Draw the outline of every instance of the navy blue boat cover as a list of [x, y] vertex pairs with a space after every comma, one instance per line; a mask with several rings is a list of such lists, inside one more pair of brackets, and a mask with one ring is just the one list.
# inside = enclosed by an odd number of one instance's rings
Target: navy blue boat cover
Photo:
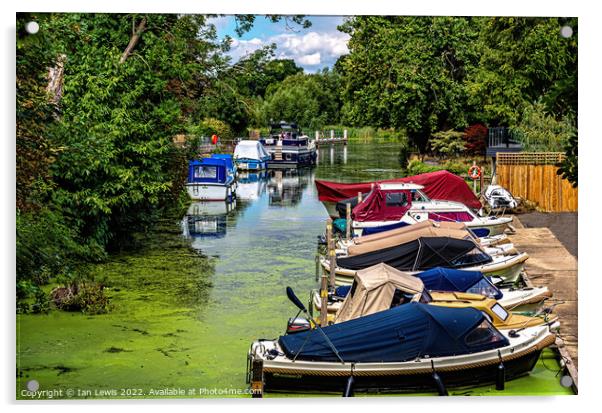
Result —
[[499, 300], [503, 297], [503, 293], [486, 279], [481, 272], [475, 271], [467, 271], [438, 267], [416, 274], [416, 276], [422, 280], [426, 290], [467, 292], [484, 293], [488, 296]]
[[[471, 353], [502, 347], [509, 344], [508, 340], [490, 325], [488, 329], [476, 328], [483, 322], [488, 323], [481, 312], [473, 308], [450, 308], [434, 306], [418, 303], [409, 303], [394, 308], [323, 328], [324, 332], [333, 344], [345, 362], [399, 362], [411, 360], [424, 356], [437, 357]], [[315, 361], [340, 361], [321, 333], [314, 329], [308, 331], [279, 337], [279, 343], [287, 357]], [[476, 329], [479, 339], [470, 339], [471, 345], [466, 344], [465, 337]]]
[[492, 261], [491, 256], [477, 249], [474, 241], [447, 237], [421, 237], [416, 240], [395, 246], [363, 254], [337, 259], [337, 263], [340, 267], [355, 270], [363, 269], [381, 263], [385, 263], [401, 271], [414, 271], [425, 270], [437, 267], [459, 268], [483, 264]]

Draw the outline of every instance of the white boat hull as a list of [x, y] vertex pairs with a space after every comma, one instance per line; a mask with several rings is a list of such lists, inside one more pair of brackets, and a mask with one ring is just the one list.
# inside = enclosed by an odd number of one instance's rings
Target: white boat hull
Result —
[[230, 199], [233, 194], [233, 187], [232, 183], [228, 184], [199, 183], [188, 183], [186, 185], [189, 196], [192, 200], [207, 201], [224, 201]]

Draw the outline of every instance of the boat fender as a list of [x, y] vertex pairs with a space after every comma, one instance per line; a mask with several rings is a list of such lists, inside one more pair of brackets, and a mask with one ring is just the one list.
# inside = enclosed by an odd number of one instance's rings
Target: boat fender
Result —
[[497, 369], [496, 380], [496, 390], [501, 391], [505, 389], [505, 368], [501, 354], [501, 353], [498, 349], [498, 355], [500, 362], [498, 365]]
[[431, 360], [432, 374], [433, 379], [437, 388], [439, 396], [447, 396], [449, 395], [447, 390], [441, 378], [435, 369], [433, 360]]

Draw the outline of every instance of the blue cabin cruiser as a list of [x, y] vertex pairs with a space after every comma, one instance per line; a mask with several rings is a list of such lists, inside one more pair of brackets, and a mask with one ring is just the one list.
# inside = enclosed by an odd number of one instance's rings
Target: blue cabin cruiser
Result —
[[316, 151], [315, 142], [310, 140], [307, 135], [303, 135], [299, 127], [294, 123], [282, 122], [270, 125], [269, 137], [260, 139], [261, 144], [263, 145], [270, 156], [267, 164], [268, 168], [292, 168], [315, 165], [317, 157]]
[[234, 165], [230, 155], [215, 157], [215, 155], [210, 158], [203, 158], [199, 160], [193, 160], [189, 162], [188, 180], [186, 185], [189, 196], [194, 200], [213, 201], [224, 201], [233, 199], [236, 189]]
[[236, 146], [234, 152], [234, 160], [239, 170], [254, 171], [259, 171], [267, 169], [267, 163], [271, 158], [270, 154], [266, 151], [261, 142], [252, 140], [241, 140]]

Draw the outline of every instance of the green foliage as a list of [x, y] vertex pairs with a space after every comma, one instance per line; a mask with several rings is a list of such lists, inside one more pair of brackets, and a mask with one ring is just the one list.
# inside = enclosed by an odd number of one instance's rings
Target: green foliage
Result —
[[104, 285], [92, 282], [80, 282], [71, 284], [66, 287], [55, 288], [51, 293], [52, 299], [57, 308], [66, 311], [80, 311], [87, 314], [100, 314], [107, 313], [110, 309], [110, 303], [108, 298], [104, 292]]
[[464, 151], [465, 147], [464, 137], [464, 133], [451, 130], [446, 131], [442, 131], [432, 134], [429, 142], [432, 150], [437, 154], [444, 156], [450, 156], [457, 155]]
[[565, 149], [566, 156], [564, 161], [558, 165], [559, 169], [557, 170], [557, 174], [568, 180], [572, 185], [575, 189], [578, 185], [578, 136], [575, 131], [569, 138], [566, 142], [564, 149]]
[[205, 118], [199, 125], [193, 126], [189, 128], [189, 132], [197, 136], [211, 137], [214, 133], [221, 139], [229, 140], [234, 138], [234, 134], [232, 130], [228, 124], [220, 120], [212, 118]]
[[541, 151], [554, 152], [563, 151], [566, 143], [575, 130], [571, 120], [568, 116], [558, 120], [546, 112], [545, 107], [540, 101], [525, 107], [520, 122], [510, 130], [514, 138], [522, 142], [525, 151]]
[[412, 140], [422, 149], [426, 148], [428, 137], [437, 130], [467, 127], [464, 81], [466, 73], [466, 67], [477, 59], [472, 43], [479, 33], [470, 18], [438, 17], [400, 17], [364, 16], [351, 18], [339, 29], [351, 35], [349, 43], [350, 54], [339, 62], [343, 80], [343, 93], [342, 122], [353, 125], [369, 125], [405, 129]]
[[262, 116], [265, 122], [285, 120], [297, 122], [301, 127], [313, 130], [321, 129], [324, 125], [334, 123], [338, 120], [339, 114], [338, 110], [339, 106], [338, 91], [337, 92], [338, 76], [334, 73], [325, 71], [319, 74], [309, 75], [300, 74], [287, 77], [283, 82], [274, 84], [268, 87], [262, 109]]
[[458, 175], [462, 175], [466, 173], [468, 167], [465, 162], [455, 161], [448, 161], [441, 165], [430, 165], [423, 162], [417, 159], [412, 159], [408, 164], [406, 172], [407, 175], [415, 175], [442, 170], [446, 170], [454, 174]]
[[[512, 17], [478, 18], [480, 27], [478, 41], [473, 45], [479, 56], [478, 63], [470, 67], [467, 75], [466, 90], [469, 97], [468, 101], [475, 109], [475, 120], [489, 123], [491, 125], [514, 125], [520, 121], [520, 116], [526, 106], [540, 98], [546, 103], [547, 108], [560, 115], [567, 113], [576, 113], [577, 107], [577, 19]], [[573, 28], [574, 34], [569, 40], [560, 36], [560, 29], [566, 23]]]

